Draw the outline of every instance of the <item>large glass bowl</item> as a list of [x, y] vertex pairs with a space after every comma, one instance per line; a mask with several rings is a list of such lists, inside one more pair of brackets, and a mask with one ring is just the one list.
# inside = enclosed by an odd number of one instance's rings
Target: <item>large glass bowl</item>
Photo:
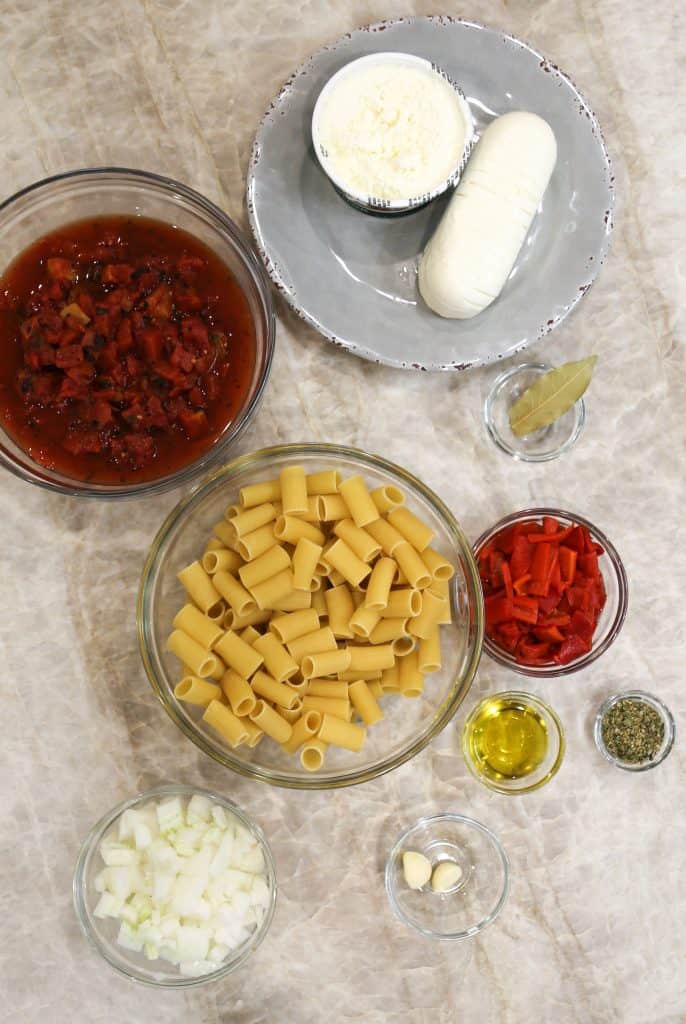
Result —
[[[95, 824], [84, 841], [79, 854], [73, 879], [73, 902], [82, 932], [90, 944], [115, 970], [127, 977], [151, 986], [170, 988], [184, 988], [196, 986], [226, 976], [244, 963], [264, 939], [272, 920], [276, 903], [277, 885], [274, 863], [270, 848], [262, 831], [247, 815], [230, 800], [216, 793], [201, 788], [179, 784], [156, 787], [123, 802], [114, 807]], [[95, 879], [104, 866], [99, 850], [100, 842], [117, 824], [122, 814], [129, 809], [143, 806], [153, 801], [177, 796], [190, 798], [195, 794], [206, 796], [234, 815], [259, 843], [264, 856], [266, 879], [269, 892], [269, 902], [261, 922], [249, 937], [228, 956], [213, 972], [197, 976], [182, 976], [176, 966], [163, 960], [148, 960], [142, 952], [136, 952], [120, 946], [116, 941], [120, 922], [112, 918], [98, 918], [93, 913], [100, 896], [95, 887]]]
[[[162, 525], [152, 545], [142, 575], [137, 607], [139, 642], [145, 669], [155, 692], [171, 718], [198, 747], [224, 765], [250, 777], [281, 786], [302, 789], [328, 789], [367, 781], [400, 765], [420, 752], [450, 721], [470, 688], [479, 660], [483, 637], [483, 602], [476, 565], [469, 544], [453, 514], [434, 493], [410, 473], [384, 459], [354, 449], [324, 444], [296, 444], [266, 449], [239, 458], [212, 474], [195, 492], [181, 501]], [[405, 491], [407, 507], [427, 522], [437, 535], [432, 545], [452, 560], [457, 570], [451, 582], [452, 625], [442, 627], [443, 669], [427, 677], [424, 695], [417, 699], [394, 698], [388, 702], [385, 720], [370, 729], [362, 752], [357, 754], [330, 746], [323, 769], [316, 773], [307, 772], [294, 757], [286, 755], [272, 742], [232, 750], [202, 721], [201, 710], [177, 700], [173, 691], [180, 678], [180, 664], [164, 647], [175, 615], [185, 599], [175, 573], [202, 554], [213, 527], [243, 485], [275, 477], [287, 464], [302, 464], [308, 473], [335, 468], [345, 476], [361, 473], [370, 488], [392, 483]]]
[[123, 214], [154, 219], [176, 226], [188, 232], [213, 250], [229, 269], [245, 295], [251, 311], [255, 332], [255, 361], [250, 385], [241, 409], [210, 448], [199, 458], [170, 474], [149, 481], [127, 484], [99, 484], [76, 479], [36, 463], [0, 425], [0, 464], [24, 480], [59, 492], [81, 497], [116, 498], [156, 493], [181, 484], [226, 458], [228, 450], [243, 430], [259, 404], [269, 373], [274, 348], [275, 326], [269, 286], [265, 273], [251, 246], [224, 212], [197, 192], [173, 180], [143, 171], [117, 168], [96, 168], [70, 172], [40, 181], [22, 190], [0, 205], [0, 273], [25, 249], [44, 235], [66, 224], [98, 216]]
[[607, 599], [594, 634], [590, 651], [564, 665], [552, 663], [536, 666], [531, 666], [519, 663], [512, 654], [484, 635], [484, 649], [491, 657], [502, 665], [524, 675], [541, 678], [550, 678], [564, 676], [588, 667], [609, 648], [618, 635], [625, 620], [628, 604], [628, 582], [624, 566], [618, 552], [606, 536], [588, 520], [581, 516], [560, 509], [539, 507], [522, 510], [505, 517], [480, 536], [473, 546], [474, 554], [477, 559], [480, 551], [495, 535], [507, 528], [528, 520], [541, 520], [543, 516], [555, 517], [565, 527], [575, 524], [587, 527], [592, 540], [601, 545], [605, 553], [598, 561], [605, 587]]

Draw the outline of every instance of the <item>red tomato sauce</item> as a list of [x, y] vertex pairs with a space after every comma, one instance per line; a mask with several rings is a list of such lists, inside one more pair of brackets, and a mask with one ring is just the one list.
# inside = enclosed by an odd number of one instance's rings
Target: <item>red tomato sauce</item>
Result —
[[36, 462], [79, 480], [106, 483], [142, 482], [171, 474], [206, 452], [242, 408], [251, 382], [255, 359], [255, 332], [248, 301], [228, 268], [208, 247], [184, 231], [150, 219], [110, 216], [70, 224], [50, 233], [25, 250], [0, 277], [0, 420], [9, 434]]

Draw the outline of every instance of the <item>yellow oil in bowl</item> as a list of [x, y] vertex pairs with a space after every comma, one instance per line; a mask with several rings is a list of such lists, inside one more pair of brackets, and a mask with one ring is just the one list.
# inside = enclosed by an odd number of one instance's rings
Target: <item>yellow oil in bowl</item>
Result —
[[468, 726], [466, 745], [473, 763], [482, 775], [493, 782], [522, 779], [534, 772], [543, 762], [548, 749], [549, 737], [545, 719], [536, 707], [516, 697], [502, 695], [483, 702], [478, 712]]

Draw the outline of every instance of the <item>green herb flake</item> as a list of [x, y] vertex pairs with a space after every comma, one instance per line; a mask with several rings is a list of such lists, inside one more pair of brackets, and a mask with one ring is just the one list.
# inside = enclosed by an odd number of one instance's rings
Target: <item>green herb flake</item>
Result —
[[664, 739], [665, 729], [663, 720], [657, 711], [648, 703], [635, 698], [623, 698], [613, 705], [603, 717], [602, 726], [602, 737], [609, 754], [622, 761], [633, 764], [652, 760], [659, 751]]

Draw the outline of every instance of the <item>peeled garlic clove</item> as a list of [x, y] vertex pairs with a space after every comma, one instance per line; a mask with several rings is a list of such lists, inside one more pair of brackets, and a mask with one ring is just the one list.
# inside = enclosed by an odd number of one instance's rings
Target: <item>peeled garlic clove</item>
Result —
[[455, 886], [462, 876], [462, 870], [459, 865], [452, 861], [447, 860], [439, 863], [433, 871], [431, 878], [431, 886], [433, 891], [439, 893], [447, 892]]
[[432, 870], [430, 861], [422, 854], [414, 851], [408, 851], [403, 854], [402, 860], [404, 877], [407, 885], [413, 889], [420, 889], [428, 882], [431, 877]]

